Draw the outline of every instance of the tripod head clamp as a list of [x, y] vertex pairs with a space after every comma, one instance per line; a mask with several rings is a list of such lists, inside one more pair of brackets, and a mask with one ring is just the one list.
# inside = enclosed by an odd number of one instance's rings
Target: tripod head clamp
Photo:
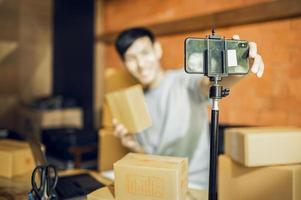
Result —
[[212, 28], [212, 34], [211, 35], [207, 35], [207, 38], [210, 39], [221, 39], [219, 40], [224, 39], [226, 39], [224, 37], [217, 35], [214, 28]]
[[212, 99], [222, 99], [224, 97], [228, 96], [230, 93], [230, 89], [226, 88], [224, 90], [223, 86], [219, 85], [213, 85], [210, 87], [209, 96]]

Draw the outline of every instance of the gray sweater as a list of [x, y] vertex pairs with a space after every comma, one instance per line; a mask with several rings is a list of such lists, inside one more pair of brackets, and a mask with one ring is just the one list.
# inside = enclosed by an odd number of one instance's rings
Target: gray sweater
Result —
[[152, 126], [136, 136], [138, 141], [144, 148], [146, 152], [150, 154], [174, 156], [189, 157], [189, 183], [204, 188], [208, 189], [209, 173], [209, 133], [207, 108], [208, 104], [208, 98], [201, 93], [199, 87], [199, 82], [203, 76], [199, 75], [191, 75], [187, 74], [182, 70], [170, 70], [166, 71], [163, 79], [158, 87], [145, 91], [145, 96], [147, 105], [153, 122]]

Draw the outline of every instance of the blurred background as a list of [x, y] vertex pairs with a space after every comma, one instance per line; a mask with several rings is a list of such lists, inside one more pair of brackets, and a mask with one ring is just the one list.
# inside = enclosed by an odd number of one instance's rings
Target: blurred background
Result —
[[[105, 76], [107, 69], [122, 70], [123, 66], [114, 48], [114, 39], [119, 31], [134, 26], [144, 26], [153, 30], [162, 44], [164, 53], [162, 64], [164, 68], [183, 68], [184, 50], [184, 39], [189, 36], [204, 37], [210, 33], [214, 25], [218, 34], [230, 38], [236, 33], [242, 39], [256, 42], [265, 63], [264, 77], [258, 80], [254, 75], [249, 75], [232, 89], [230, 95], [222, 100], [220, 122], [226, 125], [246, 125], [301, 126], [301, 75], [301, 4], [299, 0], [184, 0], [42, 0], [0, 0], [0, 117], [1, 137], [23, 137], [15, 136], [34, 132], [49, 146], [58, 144], [58, 139], [48, 133], [69, 132], [66, 141], [75, 136], [74, 143], [66, 142], [70, 147], [66, 155], [58, 155], [62, 148], [52, 152], [55, 161], [60, 162], [65, 166], [67, 161], [80, 160], [82, 154], [87, 154], [85, 158], [95, 158], [94, 147], [97, 148], [97, 132], [103, 125], [103, 112], [104, 94], [109, 84]], [[66, 143], [60, 145], [65, 149]], [[86, 166], [96, 166], [90, 163]], [[82, 147], [72, 149], [78, 145]], [[61, 134], [58, 138], [63, 139]]]

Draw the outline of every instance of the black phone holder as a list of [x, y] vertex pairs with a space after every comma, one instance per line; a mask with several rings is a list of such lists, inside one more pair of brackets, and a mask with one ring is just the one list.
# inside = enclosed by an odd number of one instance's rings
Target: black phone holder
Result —
[[[227, 59], [227, 49], [227, 40], [223, 37], [216, 35], [214, 29], [212, 31], [212, 35], [208, 35], [207, 38], [206, 42], [207, 50], [205, 51], [204, 74], [206, 76], [211, 77], [209, 78], [220, 77], [224, 77], [228, 76]], [[217, 62], [221, 65], [213, 66], [212, 61], [211, 59], [215, 56], [211, 56], [211, 54], [215, 54], [214, 53], [220, 56], [216, 56], [221, 59]], [[216, 47], [214, 48], [210, 48], [210, 43], [213, 43], [213, 47]], [[220, 45], [218, 49], [215, 45], [218, 43]]]

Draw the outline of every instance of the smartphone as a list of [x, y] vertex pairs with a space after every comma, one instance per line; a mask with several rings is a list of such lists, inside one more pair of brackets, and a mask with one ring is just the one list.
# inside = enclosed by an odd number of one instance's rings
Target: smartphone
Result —
[[241, 75], [249, 73], [249, 48], [248, 41], [242, 40], [238, 40], [218, 38], [194, 38], [190, 37], [185, 39], [185, 43], [184, 47], [185, 51], [185, 72], [190, 73], [204, 74], [210, 77], [217, 76], [223, 77], [230, 75]]

